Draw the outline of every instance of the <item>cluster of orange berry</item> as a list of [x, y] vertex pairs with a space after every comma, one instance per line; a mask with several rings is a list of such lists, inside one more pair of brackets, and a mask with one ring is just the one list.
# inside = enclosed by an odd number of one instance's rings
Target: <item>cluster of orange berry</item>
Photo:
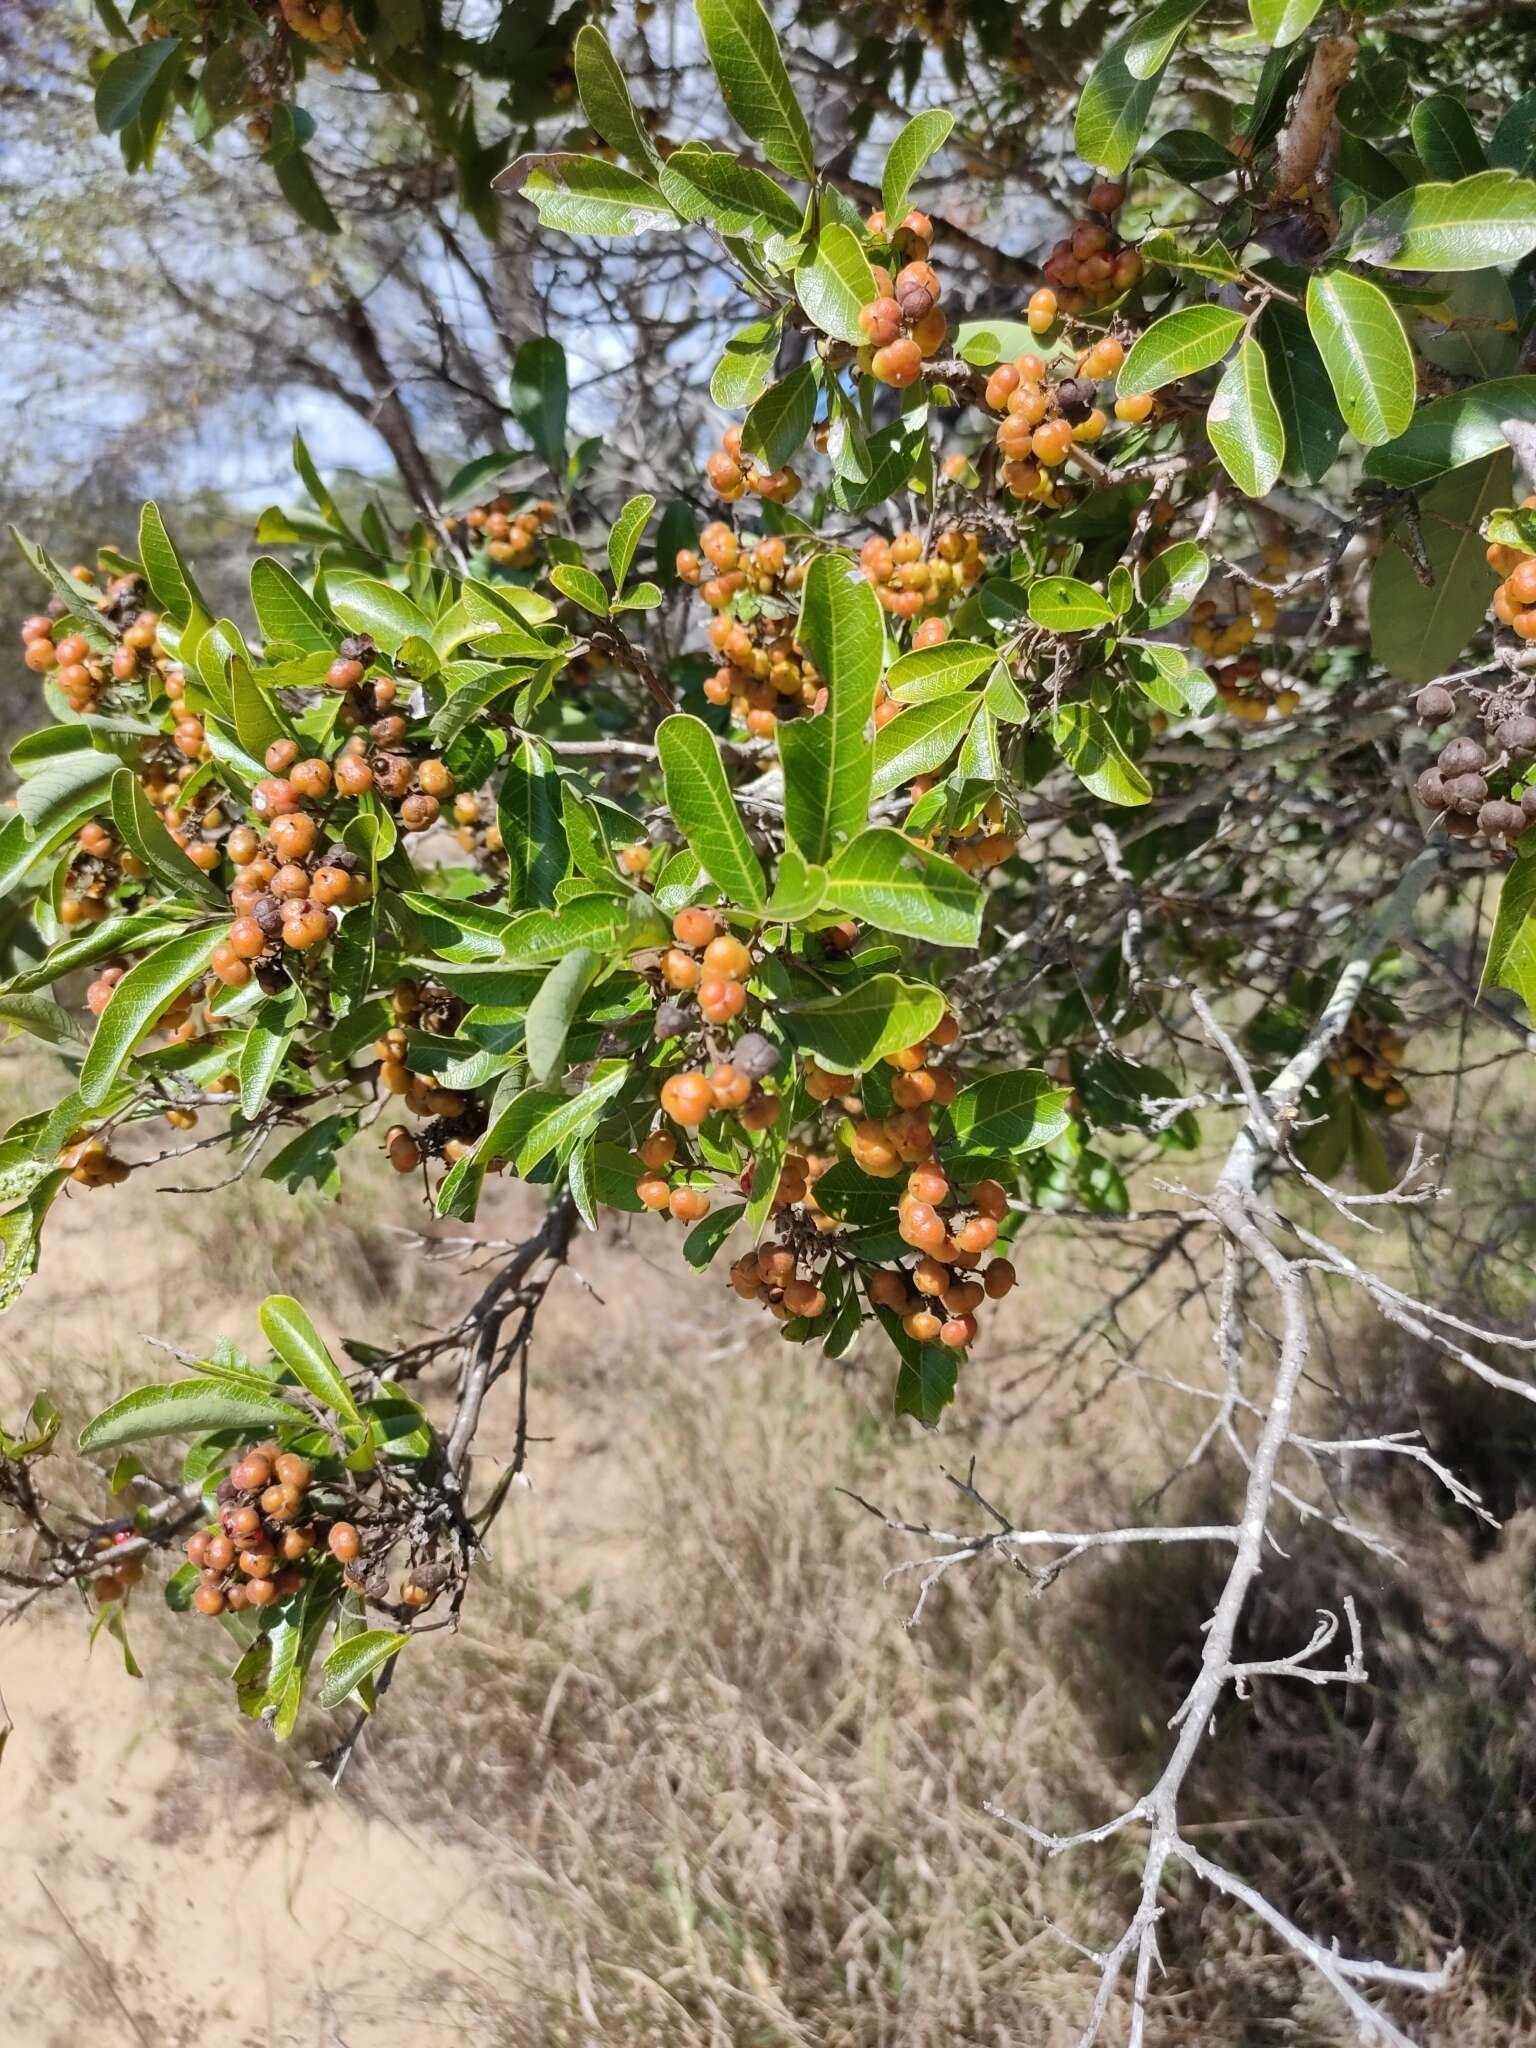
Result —
[[[900, 390], [911, 386], [921, 373], [922, 363], [940, 352], [947, 335], [947, 318], [939, 306], [942, 285], [927, 258], [932, 238], [932, 222], [915, 209], [899, 224], [892, 239], [893, 248], [906, 259], [894, 276], [884, 265], [871, 265], [878, 296], [860, 309], [857, 322], [866, 339], [857, 356], [858, 368], [879, 382]], [[876, 211], [866, 220], [867, 231], [878, 240], [885, 240], [888, 232], [885, 214]]]
[[864, 575], [874, 588], [882, 608], [898, 619], [923, 619], [912, 641], [915, 648], [938, 643], [947, 636], [947, 628], [935, 615], [943, 613], [982, 578], [986, 566], [978, 534], [955, 526], [936, 533], [930, 550], [918, 534], [906, 529], [890, 538], [875, 534], [860, 549], [859, 560]]
[[92, 819], [82, 826], [77, 835], [78, 849], [67, 870], [58, 905], [59, 921], [67, 927], [100, 922], [110, 914], [112, 894], [121, 878], [141, 879], [148, 873], [144, 863], [118, 842], [108, 829]]
[[[1013, 834], [1006, 829], [1006, 813], [1001, 799], [994, 796], [984, 804], [970, 828], [949, 834], [945, 850], [949, 857], [965, 871], [974, 874], [985, 872], [1011, 859], [1017, 851], [1017, 843]], [[910, 795], [915, 803], [933, 786], [933, 778], [919, 776], [910, 786]], [[931, 847], [935, 844], [934, 836], [916, 834], [916, 843]]]
[[362, 43], [362, 35], [343, 0], [280, 0], [280, 10], [286, 25], [295, 35], [330, 56], [342, 56], [356, 49]]
[[[313, 1474], [308, 1460], [268, 1442], [243, 1453], [217, 1488], [218, 1521], [215, 1527], [195, 1533], [185, 1545], [188, 1558], [200, 1574], [191, 1599], [198, 1612], [211, 1617], [248, 1608], [263, 1609], [299, 1590], [305, 1580], [301, 1561], [317, 1548], [320, 1530], [302, 1519]], [[358, 1533], [349, 1523], [332, 1522], [327, 1535], [328, 1549], [341, 1561], [358, 1556]]]
[[1294, 713], [1301, 700], [1293, 688], [1274, 689], [1264, 683], [1265, 663], [1258, 655], [1248, 655], [1211, 670], [1211, 678], [1222, 706], [1229, 714], [1245, 722], [1263, 723], [1272, 709], [1283, 718]]
[[[59, 619], [45, 613], [26, 618], [21, 629], [25, 665], [33, 672], [51, 679], [72, 711], [83, 714], [92, 711], [113, 686], [138, 680], [145, 666], [158, 666], [164, 655], [157, 642], [158, 614], [142, 610], [131, 616], [119, 643], [109, 657], [95, 652], [86, 638], [70, 626], [61, 636], [58, 629], [64, 621], [61, 605]], [[125, 577], [114, 582], [106, 596], [119, 598], [136, 588], [136, 579]], [[89, 583], [89, 572], [77, 571], [77, 579]]]
[[385, 1149], [390, 1165], [401, 1174], [413, 1173], [426, 1157], [441, 1158], [451, 1165], [464, 1156], [484, 1125], [484, 1109], [478, 1099], [446, 1087], [433, 1076], [410, 1068], [407, 1026], [415, 1025], [434, 1036], [452, 1037], [466, 1010], [463, 1001], [437, 983], [397, 982], [390, 997], [395, 1022], [375, 1041], [374, 1050], [379, 1060], [378, 1083], [386, 1094], [397, 1097], [418, 1117], [432, 1120], [415, 1132], [403, 1125], [392, 1126], [386, 1134]]
[[505, 849], [499, 823], [492, 808], [488, 808], [478, 792], [462, 791], [455, 796], [453, 806], [454, 836], [461, 849], [475, 857], [477, 865], [486, 863], [489, 857], [501, 855]]
[[98, 1603], [103, 1606], [123, 1599], [131, 1587], [142, 1578], [144, 1566], [143, 1551], [136, 1551], [109, 1563], [110, 1553], [132, 1542], [136, 1531], [123, 1529], [97, 1539], [96, 1548], [105, 1566], [92, 1580], [92, 1591]]
[[[785, 540], [778, 536], [763, 536], [744, 544], [724, 522], [714, 522], [702, 530], [698, 552], [682, 549], [675, 558], [678, 576], [695, 587], [713, 614], [706, 635], [722, 665], [702, 685], [707, 701], [729, 707], [753, 737], [772, 738], [780, 719], [815, 708], [824, 683], [794, 638], [795, 596], [805, 579], [802, 565], [788, 560]], [[751, 601], [745, 617], [737, 616], [736, 601], [743, 596]], [[714, 574], [704, 575], [706, 561]]]
[[484, 506], [472, 508], [464, 515], [463, 526], [483, 538], [487, 558], [503, 567], [525, 567], [535, 559], [542, 529], [555, 517], [555, 507], [547, 501], [540, 501], [516, 510], [513, 499], [502, 494]]
[[1101, 218], [1077, 222], [1068, 236], [1057, 241], [1042, 268], [1050, 285], [1057, 288], [1060, 312], [1073, 315], [1109, 304], [1134, 286], [1142, 274], [1142, 260], [1137, 250], [1121, 242], [1107, 222], [1124, 202], [1124, 188], [1115, 181], [1097, 183], [1088, 194], [1088, 208]]
[[767, 470], [743, 449], [741, 426], [732, 424], [724, 431], [721, 445], [706, 461], [706, 475], [712, 490], [726, 503], [737, 502], [750, 491], [753, 495], [778, 504], [789, 504], [801, 489], [801, 479], [792, 466], [777, 470]]
[[1396, 1074], [1405, 1056], [1405, 1042], [1393, 1027], [1356, 1010], [1349, 1018], [1343, 1043], [1327, 1062], [1331, 1071], [1357, 1081], [1364, 1088], [1380, 1096], [1383, 1107], [1393, 1110], [1404, 1108], [1411, 1098]]
[[[1492, 605], [1495, 617], [1523, 640], [1536, 640], [1536, 554], [1505, 544], [1494, 543], [1487, 548], [1488, 563], [1503, 579], [1493, 595]], [[1536, 495], [1522, 500], [1522, 510], [1536, 509]]]
[[337, 780], [331, 764], [319, 758], [300, 758], [297, 742], [285, 739], [272, 743], [264, 758], [270, 775], [255, 787], [252, 806], [267, 825], [264, 834], [242, 823], [224, 837], [221, 849], [236, 871], [228, 894], [236, 914], [225, 939], [212, 955], [212, 973], [228, 987], [239, 988], [275, 965], [279, 946], [302, 953], [330, 939], [338, 925], [337, 910], [365, 901], [371, 887], [354, 854], [342, 844], [324, 844], [318, 819], [301, 805], [328, 797]]
[[[1106, 431], [1108, 416], [1096, 402], [1098, 381], [1114, 376], [1124, 360], [1125, 349], [1118, 337], [1106, 334], [1078, 355], [1071, 375], [1053, 379], [1044, 358], [1028, 352], [991, 370], [983, 395], [988, 408], [1003, 415], [994, 435], [1002, 461], [1002, 480], [1012, 496], [1051, 505], [1063, 503], [1059, 481], [1051, 474], [1065, 463], [1074, 446], [1094, 444]], [[1126, 423], [1138, 423], [1150, 415], [1154, 401], [1148, 396], [1115, 400], [1115, 416]]]
[[976, 1312], [985, 1299], [1002, 1299], [1016, 1284], [1016, 1270], [1008, 1258], [992, 1257], [983, 1269], [981, 1261], [992, 1250], [1009, 1207], [1007, 1193], [997, 1181], [980, 1180], [965, 1200], [956, 1195], [941, 1167], [930, 1161], [913, 1168], [898, 1206], [899, 1234], [919, 1255], [912, 1268], [882, 1268], [872, 1276], [867, 1287], [872, 1302], [900, 1316], [907, 1335], [920, 1342], [937, 1341], [952, 1349], [965, 1349], [977, 1336]]
[[[1216, 658], [1240, 656], [1260, 633], [1272, 633], [1278, 622], [1278, 606], [1274, 593], [1254, 585], [1235, 586], [1231, 608], [1225, 612], [1214, 597], [1201, 597], [1190, 611], [1190, 641], [1198, 650]], [[1281, 566], [1269, 560], [1278, 549], [1265, 548], [1266, 566]]]
[[[827, 1297], [817, 1277], [801, 1276], [802, 1253], [791, 1243], [780, 1242], [761, 1246], [734, 1261], [729, 1270], [729, 1284], [739, 1298], [756, 1302], [781, 1322], [801, 1318], [812, 1321], [826, 1312]], [[796, 1159], [795, 1164], [804, 1169], [806, 1161]], [[791, 1162], [786, 1160], [785, 1171], [787, 1177]]]
[[76, 1185], [88, 1188], [116, 1185], [125, 1180], [132, 1169], [112, 1152], [109, 1141], [99, 1136], [91, 1136], [67, 1146], [61, 1155], [61, 1164]]

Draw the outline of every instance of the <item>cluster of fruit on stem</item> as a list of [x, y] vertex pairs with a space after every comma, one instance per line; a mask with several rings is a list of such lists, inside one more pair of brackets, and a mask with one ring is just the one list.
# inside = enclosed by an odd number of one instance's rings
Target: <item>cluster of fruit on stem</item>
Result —
[[[389, 1163], [399, 1174], [413, 1173], [425, 1159], [442, 1159], [449, 1167], [465, 1156], [485, 1126], [485, 1107], [477, 1096], [445, 1087], [433, 1075], [410, 1068], [408, 1026], [451, 1039], [466, 1011], [463, 1001], [436, 982], [397, 982], [389, 997], [395, 1021], [373, 1045], [379, 1060], [378, 1085], [388, 1095], [397, 1098], [423, 1122], [414, 1130], [398, 1123], [387, 1130], [385, 1148]], [[491, 1170], [500, 1170], [503, 1162], [495, 1161]]]
[[[933, 232], [929, 217], [915, 210], [909, 213], [889, 237], [892, 261], [901, 261], [894, 275], [885, 263], [871, 265], [878, 296], [860, 309], [858, 323], [865, 340], [856, 357], [857, 370], [888, 386], [903, 390], [917, 381], [924, 362], [938, 354], [947, 337], [947, 319], [939, 304], [942, 292], [941, 282], [928, 260]], [[885, 215], [876, 211], [866, 221], [867, 232], [879, 243], [889, 238]]]
[[545, 499], [518, 508], [515, 499], [503, 493], [486, 504], [469, 509], [458, 523], [466, 536], [474, 536], [483, 546], [488, 560], [501, 567], [511, 569], [529, 568], [538, 558], [540, 536], [555, 517], [555, 506]]
[[1326, 1063], [1334, 1075], [1350, 1079], [1380, 1098], [1381, 1107], [1395, 1111], [1406, 1107], [1411, 1098], [1397, 1075], [1406, 1054], [1405, 1042], [1393, 1025], [1357, 1008], [1350, 1016], [1340, 1044]]
[[[1297, 692], [1289, 686], [1271, 687], [1264, 680], [1267, 662], [1252, 646], [1257, 636], [1274, 634], [1279, 618], [1278, 601], [1273, 590], [1232, 577], [1227, 606], [1208, 594], [1199, 599], [1191, 610], [1191, 644], [1214, 660], [1210, 675], [1220, 703], [1229, 714], [1246, 722], [1263, 723], [1272, 710], [1282, 717], [1293, 714], [1300, 702]], [[1283, 541], [1265, 542], [1261, 552], [1262, 567], [1271, 575], [1283, 573], [1292, 561], [1292, 549]]]
[[1042, 268], [1050, 286], [1057, 287], [1057, 300], [1052, 309], [1068, 316], [1103, 307], [1136, 285], [1143, 271], [1139, 251], [1119, 240], [1109, 222], [1124, 202], [1125, 190], [1118, 182], [1102, 181], [1094, 186], [1087, 197], [1092, 218], [1077, 222], [1067, 236], [1057, 241]]
[[[1054, 379], [1044, 358], [1029, 351], [993, 369], [984, 391], [986, 407], [1003, 415], [995, 433], [1003, 484], [1013, 498], [1055, 507], [1065, 502], [1055, 475], [1075, 446], [1096, 443], [1107, 429], [1108, 417], [1096, 401], [1098, 383], [1115, 375], [1125, 358], [1124, 344], [1115, 334], [1106, 334], [1078, 353], [1071, 374]], [[1150, 415], [1154, 401], [1150, 396], [1115, 400], [1116, 417], [1137, 425]]]
[[860, 566], [883, 609], [895, 619], [919, 621], [912, 642], [914, 648], [936, 644], [948, 636], [941, 616], [985, 575], [986, 563], [979, 534], [961, 526], [940, 528], [929, 540], [906, 528], [889, 538], [876, 534], [864, 542], [859, 553]]
[[720, 447], [706, 460], [706, 476], [714, 494], [727, 504], [737, 502], [748, 493], [768, 501], [783, 505], [792, 502], [802, 487], [799, 475], [791, 466], [771, 471], [744, 450], [742, 428], [733, 424], [724, 430]]
[[358, 1556], [358, 1534], [350, 1523], [316, 1513], [307, 1499], [314, 1475], [308, 1459], [265, 1442], [243, 1453], [217, 1488], [218, 1520], [214, 1526], [194, 1533], [185, 1544], [187, 1556], [200, 1575], [190, 1598], [197, 1611], [208, 1616], [269, 1607], [299, 1591], [306, 1580], [305, 1562], [322, 1542], [340, 1562]]
[[[1494, 543], [1487, 547], [1487, 562], [1503, 579], [1494, 593], [1491, 606], [1496, 619], [1524, 641], [1536, 640], [1536, 553], [1506, 544]], [[1522, 500], [1522, 511], [1536, 510], [1536, 495]]]
[[[59, 627], [69, 618], [61, 600], [55, 600], [49, 611], [26, 618], [21, 627], [25, 666], [56, 686], [70, 709], [82, 715], [95, 711], [114, 686], [142, 680], [147, 668], [166, 675], [172, 666], [157, 639], [159, 616], [142, 606], [143, 579], [127, 574], [113, 577], [107, 587], [104, 614], [122, 632], [119, 642], [110, 655], [100, 654], [70, 621], [61, 637]], [[71, 573], [85, 586], [95, 583], [90, 569], [79, 566]]]
[[136, 1550], [113, 1561], [110, 1553], [130, 1543], [136, 1533], [130, 1529], [123, 1529], [98, 1538], [97, 1547], [104, 1568], [92, 1578], [92, 1592], [98, 1604], [104, 1607], [123, 1600], [143, 1575], [144, 1559], [142, 1551]]
[[784, 538], [770, 535], [743, 542], [723, 521], [707, 525], [699, 536], [699, 551], [679, 550], [675, 566], [680, 579], [696, 587], [711, 615], [706, 635], [721, 664], [703, 683], [703, 693], [710, 703], [730, 707], [736, 720], [754, 737], [771, 739], [781, 719], [813, 711], [825, 700], [823, 679], [802, 651], [793, 631], [805, 567], [788, 559]]

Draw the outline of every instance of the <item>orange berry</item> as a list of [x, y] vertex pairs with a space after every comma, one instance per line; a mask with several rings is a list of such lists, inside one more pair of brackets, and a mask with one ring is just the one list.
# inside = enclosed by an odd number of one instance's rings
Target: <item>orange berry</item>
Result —
[[703, 1123], [713, 1109], [713, 1098], [708, 1082], [702, 1073], [691, 1071], [670, 1076], [661, 1089], [661, 1106], [676, 1122], [685, 1126], [695, 1126]]

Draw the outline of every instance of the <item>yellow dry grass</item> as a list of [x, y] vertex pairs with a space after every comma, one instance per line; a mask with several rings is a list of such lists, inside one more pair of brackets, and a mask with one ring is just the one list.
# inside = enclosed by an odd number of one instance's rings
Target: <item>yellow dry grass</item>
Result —
[[[9, 1897], [0, 2017], [15, 2048], [62, 2048], [86, 2024], [101, 2041], [410, 2048], [442, 2037], [505, 2048], [1069, 2048], [1092, 1976], [1047, 1924], [1102, 1943], [1130, 1895], [1135, 1839], [1048, 1864], [983, 1814], [988, 1797], [1053, 1828], [1100, 1818], [1143, 1782], [1195, 1647], [1213, 1562], [1158, 1553], [1069, 1574], [1040, 1601], [1003, 1566], [952, 1573], [908, 1633], [914, 1581], [884, 1575], [922, 1547], [893, 1536], [838, 1489], [953, 1526], [967, 1515], [943, 1476], [978, 1449], [981, 1481], [1018, 1517], [1124, 1517], [1176, 1457], [1193, 1410], [1134, 1380], [1085, 1407], [1111, 1356], [1100, 1343], [1013, 1428], [975, 1427], [1079, 1312], [1100, 1253], [1041, 1235], [1020, 1300], [936, 1437], [889, 1420], [887, 1361], [871, 1347], [843, 1368], [781, 1347], [711, 1279], [686, 1278], [659, 1224], [580, 1240], [549, 1302], [536, 1353], [534, 1486], [513, 1496], [461, 1633], [414, 1647], [338, 1798], [305, 1768], [337, 1732], [316, 1715], [285, 1752], [232, 1713], [218, 1632], [136, 1596], [132, 1632], [148, 1676], [130, 1681], [105, 1638], [86, 1662], [84, 1618], [64, 1600], [0, 1638], [0, 1683], [16, 1724], [0, 1772]], [[1411, 1572], [1343, 1566], [1368, 1608], [1379, 1682], [1358, 1707], [1272, 1687], [1220, 1728], [1199, 1791], [1208, 1847], [1256, 1876], [1316, 1928], [1413, 1962], [1464, 1933], [1485, 1959], [1417, 2028], [1428, 2044], [1536, 2040], [1528, 1993], [1536, 1865], [1523, 1820], [1536, 1787], [1520, 1689], [1532, 1672], [1528, 1528], [1478, 1556], [1413, 1487], [1380, 1485], [1370, 1503], [1410, 1544]], [[138, 1182], [62, 1204], [34, 1289], [0, 1331], [0, 1400], [44, 1383], [75, 1422], [154, 1364], [141, 1332], [182, 1343], [252, 1334], [259, 1295], [278, 1286], [308, 1301], [329, 1333], [402, 1338], [465, 1298], [469, 1275], [410, 1255], [390, 1225], [419, 1220], [401, 1186], [366, 1168], [339, 1209], [250, 1183], [182, 1201], [149, 1199]], [[1331, 2005], [1231, 1911], [1185, 1890], [1166, 1899], [1167, 1991], [1149, 2035], [1156, 2048], [1346, 2042]], [[1290, 1648], [1341, 1579], [1331, 1537], [1268, 1578], [1254, 1629]], [[1204, 1332], [1190, 1312], [1160, 1331], [1147, 1363], [1192, 1373]], [[510, 1403], [489, 1419], [478, 1478], [488, 1484], [509, 1441]], [[531, 1213], [527, 1194], [497, 1193], [481, 1228], [509, 1232]], [[1198, 1513], [1220, 1498], [1216, 1481], [1192, 1481], [1181, 1505]], [[66, 1455], [58, 1477], [82, 1500], [98, 1485]]]

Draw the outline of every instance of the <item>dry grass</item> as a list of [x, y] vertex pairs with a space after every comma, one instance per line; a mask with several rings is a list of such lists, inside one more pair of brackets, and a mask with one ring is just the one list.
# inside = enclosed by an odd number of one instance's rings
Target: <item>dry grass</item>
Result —
[[[1037, 1604], [1006, 1569], [950, 1575], [914, 1635], [902, 1630], [912, 1582], [881, 1577], [910, 1552], [837, 1490], [848, 1486], [905, 1513], [954, 1517], [941, 1465], [965, 1457], [959, 1429], [928, 1439], [885, 1418], [882, 1360], [842, 1370], [768, 1342], [708, 1284], [681, 1281], [653, 1231], [581, 1244], [577, 1262], [603, 1300], [562, 1280], [539, 1348], [536, 1489], [509, 1509], [462, 1635], [413, 1650], [336, 1808], [301, 1766], [330, 1739], [316, 1723], [279, 1757], [256, 1728], [231, 1728], [211, 1633], [146, 1609], [136, 1628], [152, 1674], [124, 1709], [173, 1728], [192, 1764], [158, 1790], [150, 1828], [157, 1868], [191, 1884], [230, 1849], [216, 1816], [230, 1799], [298, 1817], [315, 1838], [372, 1815], [373, 1863], [351, 1870], [348, 1956], [295, 1956], [288, 1973], [290, 2040], [312, 2040], [327, 2013], [348, 2048], [423, 2039], [448, 2022], [472, 2048], [751, 2048], [788, 2043], [827, 2048], [1067, 2048], [1086, 2003], [1086, 1972], [1045, 1922], [1099, 1941], [1126, 1899], [1134, 1842], [1047, 1866], [984, 1817], [983, 1797], [1057, 1828], [1100, 1816], [1141, 1780], [1187, 1671], [1213, 1561], [1152, 1551], [1070, 1575]], [[1525, 1707], [1536, 1662], [1530, 1595], [1536, 1524], [1521, 1491], [1534, 1442], [1526, 1417], [1440, 1394], [1372, 1332], [1348, 1376], [1383, 1428], [1422, 1422], [1465, 1454], [1516, 1519], [1507, 1536], [1481, 1547], [1406, 1477], [1366, 1474], [1372, 1513], [1397, 1529], [1411, 1556], [1403, 1575], [1310, 1540], [1268, 1578], [1245, 1648], [1268, 1655], [1305, 1637], [1314, 1607], [1354, 1589], [1373, 1641], [1373, 1684], [1351, 1698], [1274, 1685], [1224, 1723], [1199, 1782], [1210, 1849], [1256, 1877], [1312, 1927], [1407, 1961], [1460, 1937], [1479, 1959], [1461, 1991], [1417, 2024], [1426, 2043], [1494, 2048], [1531, 2040], [1536, 1764]], [[0, 1332], [5, 1381], [47, 1382], [79, 1415], [144, 1369], [136, 1333], [248, 1335], [259, 1294], [277, 1284], [316, 1304], [331, 1331], [396, 1336], [463, 1296], [465, 1276], [399, 1255], [399, 1189], [366, 1170], [342, 1211], [252, 1186], [153, 1207], [108, 1194], [69, 1204], [28, 1303]], [[1335, 2011], [1230, 1910], [1183, 1890], [1167, 1898], [1167, 1993], [1149, 2037], [1159, 2048], [1345, 2042]], [[1015, 1513], [1125, 1514], [1167, 1462], [1171, 1412], [1134, 1383], [1078, 1413], [1103, 1357], [985, 1452], [1001, 1496]], [[1069, 1254], [1051, 1251], [997, 1361], [967, 1388], [974, 1416], [1082, 1298]], [[451, 1902], [432, 1937], [391, 1919], [402, 1865]], [[1200, 1331], [1187, 1316], [1153, 1357], [1186, 1364]], [[233, 2040], [208, 2015], [167, 2039]], [[516, 1221], [517, 1200], [499, 1196], [492, 1229]]]

